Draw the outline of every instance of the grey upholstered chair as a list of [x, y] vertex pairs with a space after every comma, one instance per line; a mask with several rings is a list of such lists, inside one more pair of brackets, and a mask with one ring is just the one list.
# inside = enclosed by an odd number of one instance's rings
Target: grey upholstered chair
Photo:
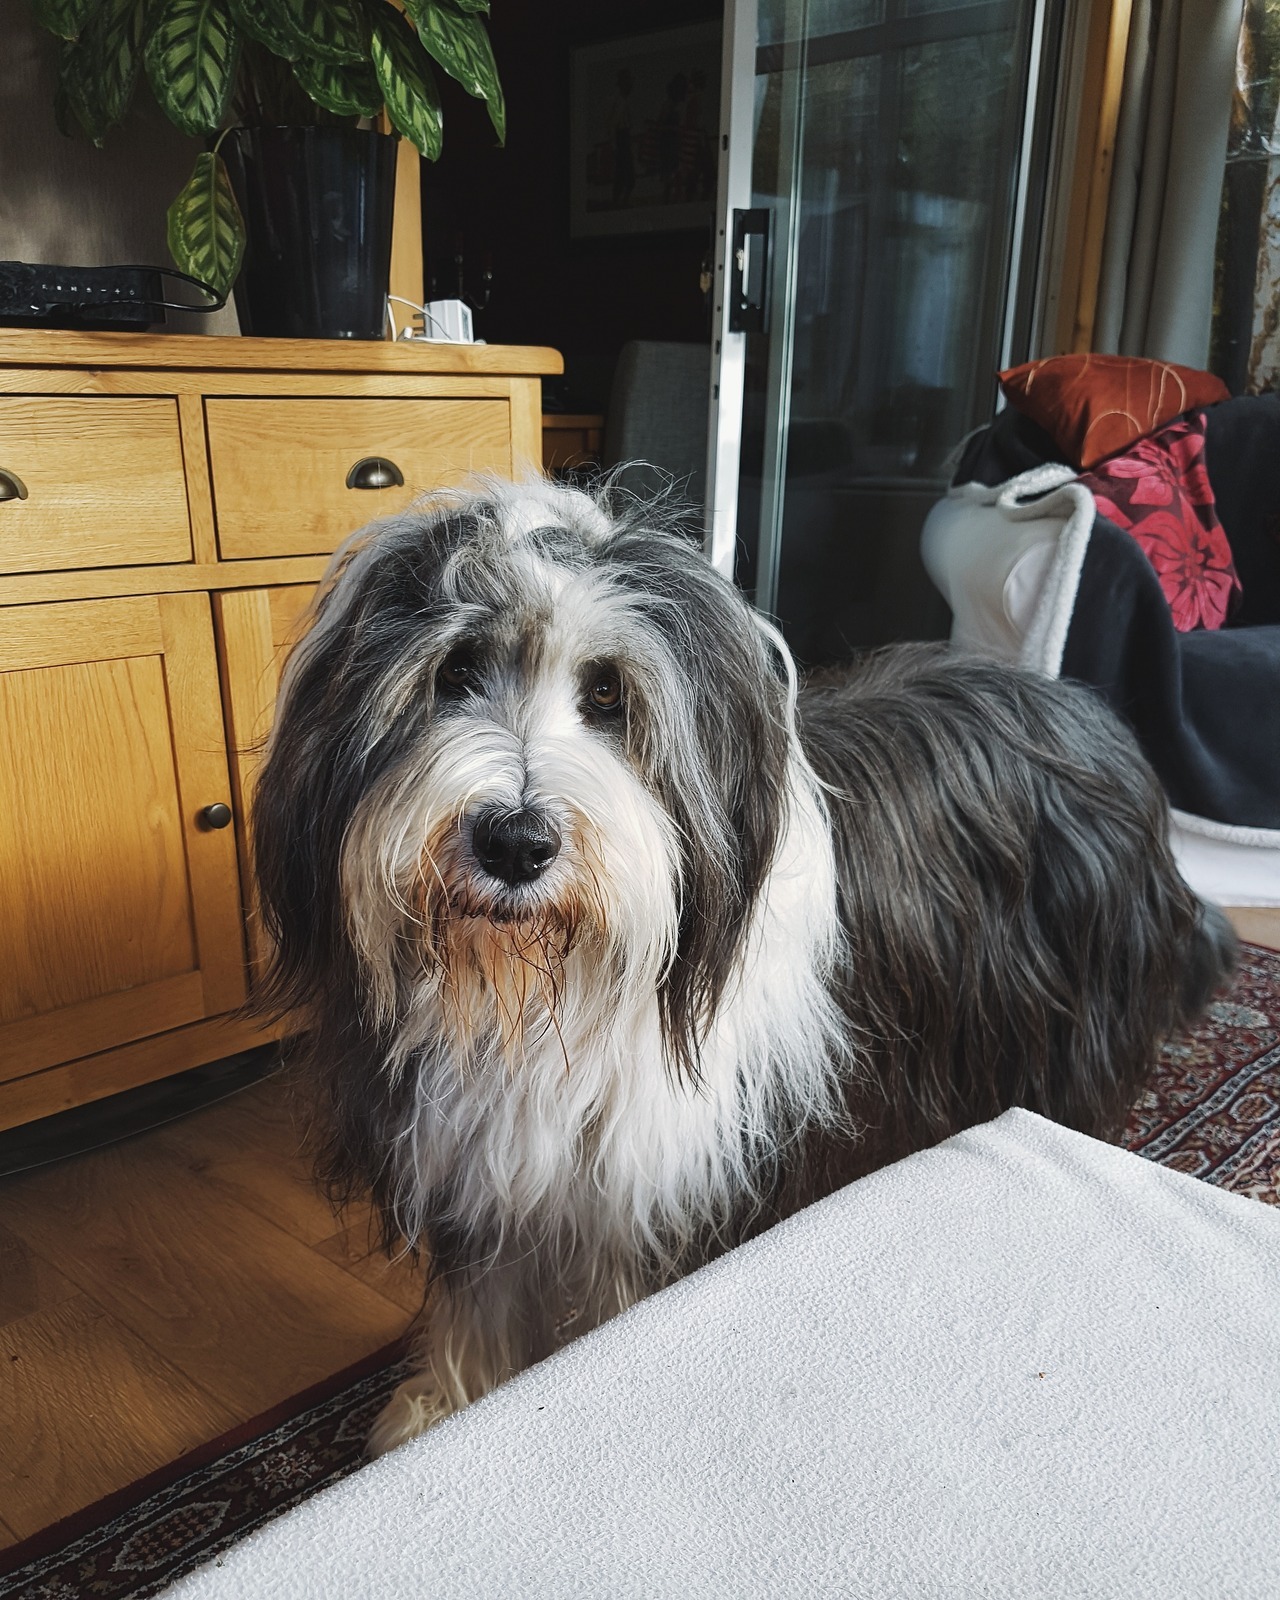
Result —
[[633, 341], [623, 346], [615, 372], [606, 419], [603, 464], [606, 468], [629, 462], [620, 479], [626, 488], [638, 493], [652, 492], [672, 481], [681, 498], [701, 509], [704, 499], [711, 352], [709, 345], [658, 341]]

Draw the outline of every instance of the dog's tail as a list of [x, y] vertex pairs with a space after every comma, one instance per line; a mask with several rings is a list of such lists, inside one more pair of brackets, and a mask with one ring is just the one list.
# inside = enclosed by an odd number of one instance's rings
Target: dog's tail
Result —
[[1178, 1026], [1185, 1026], [1201, 1015], [1216, 992], [1231, 978], [1237, 968], [1239, 945], [1235, 931], [1225, 914], [1216, 904], [1200, 900], [1198, 918], [1186, 946], [1184, 971], [1180, 988]]

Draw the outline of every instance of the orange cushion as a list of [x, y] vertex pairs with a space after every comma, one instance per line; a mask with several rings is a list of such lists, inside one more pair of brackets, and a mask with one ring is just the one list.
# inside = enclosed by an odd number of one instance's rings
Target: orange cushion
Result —
[[1213, 374], [1182, 366], [1139, 358], [1087, 353], [1046, 358], [1003, 371], [998, 376], [1007, 401], [1045, 430], [1074, 467], [1084, 470], [1169, 423], [1180, 414], [1231, 398], [1225, 384]]

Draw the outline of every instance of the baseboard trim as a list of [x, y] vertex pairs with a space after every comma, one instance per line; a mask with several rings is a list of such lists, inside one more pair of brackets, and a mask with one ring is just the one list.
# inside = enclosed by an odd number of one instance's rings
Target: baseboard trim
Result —
[[278, 1046], [272, 1043], [238, 1053], [0, 1132], [0, 1178], [122, 1141], [201, 1109], [267, 1077], [280, 1066]]

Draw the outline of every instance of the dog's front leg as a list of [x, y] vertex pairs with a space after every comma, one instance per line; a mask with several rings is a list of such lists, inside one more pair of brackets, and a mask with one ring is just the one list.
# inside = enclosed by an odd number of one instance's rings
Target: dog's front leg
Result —
[[440, 1285], [431, 1299], [426, 1327], [416, 1350], [422, 1369], [401, 1383], [374, 1423], [365, 1451], [371, 1458], [385, 1454], [481, 1396], [546, 1353], [540, 1330], [528, 1327], [529, 1300], [524, 1275], [514, 1268], [492, 1265], [473, 1281], [455, 1287]]

